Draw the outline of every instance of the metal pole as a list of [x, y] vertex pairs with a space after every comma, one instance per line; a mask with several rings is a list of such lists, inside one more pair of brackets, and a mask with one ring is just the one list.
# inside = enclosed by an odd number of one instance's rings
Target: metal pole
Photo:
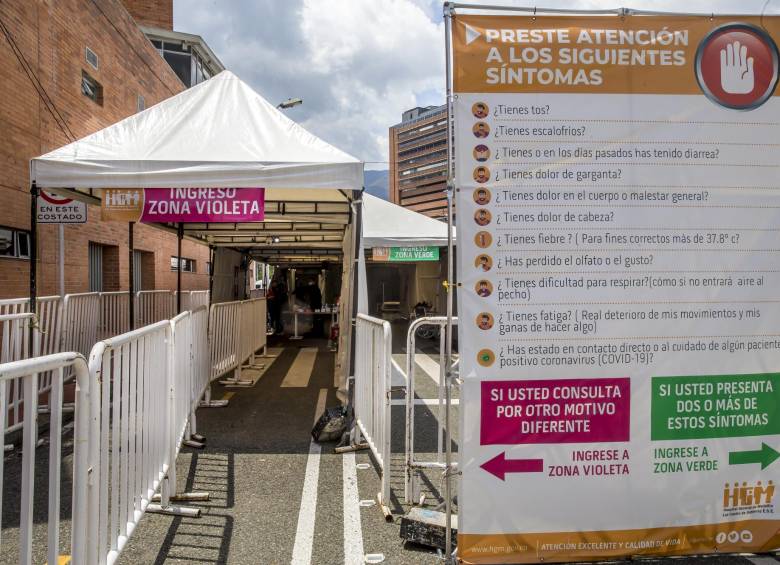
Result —
[[451, 397], [452, 375], [452, 345], [454, 280], [453, 265], [453, 234], [452, 230], [453, 216], [453, 199], [454, 187], [453, 164], [454, 160], [453, 127], [452, 121], [453, 115], [451, 52], [451, 20], [453, 16], [453, 10], [449, 3], [445, 2], [443, 6], [443, 12], [445, 27], [446, 90], [447, 106], [447, 164], [447, 277], [446, 312], [447, 316], [446, 331], [445, 410], [445, 428], [444, 432], [445, 454], [445, 508], [446, 516], [445, 557], [447, 565], [454, 563], [452, 543], [452, 492], [451, 479], [452, 461], [451, 438]]
[[182, 288], [181, 284], [182, 270], [182, 243], [184, 228], [183, 230], [183, 225], [180, 221], [178, 224], [177, 239], [177, 314], [181, 312], [181, 298]]
[[210, 263], [209, 274], [209, 313], [213, 302], [213, 285], [214, 281], [215, 261], [215, 248], [212, 244], [209, 247], [210, 254], [209, 259], [210, 257], [209, 265]]
[[58, 237], [59, 251], [58, 255], [59, 269], [59, 295], [63, 298], [65, 294], [64, 271], [64, 224], [58, 224]]
[[128, 238], [129, 260], [129, 329], [131, 330], [135, 329], [135, 321], [134, 317], [135, 311], [134, 267], [134, 242], [133, 238], [134, 234], [134, 222], [128, 222]]
[[349, 376], [354, 376], [355, 367], [356, 343], [356, 322], [359, 305], [359, 290], [358, 286], [359, 276], [359, 263], [361, 248], [360, 244], [362, 229], [362, 191], [353, 191], [353, 202], [357, 204], [356, 211], [353, 217], [353, 230], [352, 234], [353, 256], [353, 267], [351, 271], [352, 283], [352, 308], [350, 324], [352, 332], [350, 342], [350, 351]]
[[[538, 8], [533, 6], [497, 5], [451, 2], [450, 7], [451, 11], [460, 10], [473, 10], [482, 12], [491, 11], [499, 11], [532, 13], [537, 15], [550, 14], [591, 15], [646, 16], [686, 16], [712, 18], [713, 12], [667, 11], [647, 10], [621, 7], [608, 9], [546, 8]], [[744, 17], [746, 13], [718, 13], [717, 17], [729, 18]]]
[[36, 322], [37, 306], [37, 205], [39, 190], [35, 181], [32, 181], [30, 191], [31, 196], [30, 219], [30, 238], [29, 261], [29, 280], [30, 286], [29, 291], [30, 295], [29, 310], [33, 315], [29, 326], [28, 355], [31, 359], [34, 355], [34, 334]]

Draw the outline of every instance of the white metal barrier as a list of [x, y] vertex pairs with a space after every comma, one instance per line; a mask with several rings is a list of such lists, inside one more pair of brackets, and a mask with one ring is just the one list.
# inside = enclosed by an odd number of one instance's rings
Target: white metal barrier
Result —
[[[37, 327], [40, 332], [40, 354], [44, 355], [59, 352], [61, 345], [62, 319], [62, 300], [60, 296], [49, 296], [37, 298]], [[11, 314], [29, 313], [29, 299], [25, 298], [0, 300], [0, 316]]]
[[[408, 504], [420, 502], [420, 495], [418, 481], [419, 471], [423, 469], [446, 469], [443, 455], [445, 447], [443, 443], [446, 377], [445, 373], [446, 363], [446, 337], [447, 317], [423, 317], [415, 320], [410, 324], [407, 333], [406, 381], [405, 456], [405, 499]], [[422, 461], [415, 458], [414, 438], [415, 434], [415, 415], [416, 331], [423, 326], [438, 326], [440, 331], [439, 357], [437, 432], [437, 456], [435, 461]], [[453, 326], [458, 324], [457, 318], [453, 318]]]
[[104, 292], [99, 294], [99, 313], [98, 338], [102, 340], [111, 337], [125, 333], [130, 330], [129, 317], [129, 291], [119, 291], [117, 292]]
[[[96, 439], [98, 435], [97, 420], [98, 399], [96, 381], [89, 373], [85, 359], [77, 353], [59, 353], [0, 365], [0, 405], [5, 404], [6, 387], [11, 383], [21, 383], [28, 402], [24, 416], [20, 509], [20, 532], [18, 564], [32, 565], [35, 539], [33, 535], [33, 515], [36, 471], [35, 460], [37, 441], [37, 405], [38, 374], [53, 374], [50, 399], [48, 484], [44, 486], [48, 496], [48, 530], [46, 540], [46, 552], [48, 563], [59, 563], [60, 507], [60, 488], [62, 473], [62, 445], [63, 385], [67, 372], [75, 374], [76, 386], [74, 433], [74, 448], [72, 476], [73, 484], [71, 539], [72, 563], [96, 563], [88, 558], [86, 550], [92, 543], [93, 530], [89, 523], [96, 514], [97, 499], [93, 496], [89, 478], [91, 472], [97, 472]], [[0, 456], [0, 499], [3, 491], [3, 460]], [[4, 419], [0, 417], [0, 438], [4, 433]], [[0, 514], [0, 532], [2, 526]]]
[[355, 420], [357, 427], [354, 443], [359, 444], [361, 434], [365, 439], [381, 471], [381, 490], [378, 494], [378, 501], [387, 517], [389, 516], [390, 480], [391, 405], [390, 401], [392, 350], [391, 326], [388, 321], [358, 313], [356, 324], [356, 350], [355, 354], [354, 397]]
[[89, 561], [110, 565], [115, 562], [147, 508], [156, 490], [161, 487], [166, 496], [168, 488], [165, 479], [172, 463], [170, 444], [173, 440], [171, 432], [171, 389], [168, 347], [172, 340], [170, 321], [162, 321], [97, 343], [90, 354], [89, 371], [102, 384], [100, 416], [99, 469], [99, 506], [94, 531], [97, 535], [96, 554]]
[[[28, 359], [30, 355], [30, 337], [29, 328], [34, 319], [33, 314], [28, 312], [14, 314], [0, 315], [0, 363], [8, 363]], [[0, 383], [0, 419], [2, 423], [3, 432], [0, 436], [20, 429], [23, 424], [22, 415], [25, 391], [20, 378], [19, 380]], [[36, 387], [51, 386], [51, 375], [45, 372], [40, 380], [36, 379]], [[33, 356], [37, 355], [39, 351], [38, 332], [33, 335]]]
[[[181, 291], [181, 311], [189, 310], [192, 311], [201, 306], [208, 306], [209, 302], [209, 291], [205, 290], [201, 291]], [[176, 304], [178, 292], [174, 291], [174, 304]]]
[[100, 314], [100, 293], [82, 293], [80, 294], [69, 294], [64, 297], [63, 304], [62, 338], [60, 347], [60, 351], [76, 351], [87, 357], [97, 340]]
[[260, 298], [212, 305], [209, 326], [209, 331], [212, 359], [211, 378], [215, 379], [231, 371], [235, 371], [233, 377], [220, 381], [224, 384], [236, 386], [252, 386], [254, 381], [241, 379], [242, 368], [261, 366], [255, 364], [255, 355], [258, 350], [266, 347], [266, 299]]
[[211, 356], [211, 381], [237, 368], [239, 362], [238, 346], [240, 311], [240, 302], [227, 302], [212, 305], [210, 310], [209, 331], [209, 340]]
[[164, 290], [151, 290], [147, 291], [139, 291], [136, 295], [136, 305], [135, 309], [136, 327], [140, 327], [152, 324], [162, 320], [169, 320], [176, 315], [176, 299], [174, 291]]

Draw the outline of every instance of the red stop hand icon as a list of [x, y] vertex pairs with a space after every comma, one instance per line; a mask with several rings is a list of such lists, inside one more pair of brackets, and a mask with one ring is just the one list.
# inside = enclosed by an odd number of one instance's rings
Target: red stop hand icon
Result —
[[705, 37], [699, 46], [696, 57], [696, 74], [699, 85], [706, 96], [721, 106], [734, 109], [747, 110], [757, 108], [772, 96], [778, 81], [778, 49], [772, 38], [763, 30], [749, 24], [735, 23], [718, 27]]

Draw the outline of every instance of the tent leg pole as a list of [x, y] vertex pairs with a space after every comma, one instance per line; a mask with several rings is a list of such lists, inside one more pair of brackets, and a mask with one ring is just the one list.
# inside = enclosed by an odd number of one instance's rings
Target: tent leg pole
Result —
[[447, 314], [445, 344], [446, 349], [445, 364], [445, 428], [444, 432], [445, 456], [445, 564], [454, 565], [457, 561], [453, 553], [452, 534], [452, 479], [451, 404], [453, 373], [452, 353], [453, 337], [453, 297], [456, 286], [454, 269], [453, 220], [453, 201], [455, 190], [453, 170], [454, 157], [453, 134], [453, 104], [451, 48], [451, 27], [454, 8], [450, 2], [443, 4], [443, 16], [445, 28], [446, 89], [447, 117], [447, 255], [447, 283], [446, 306]]
[[134, 252], [134, 222], [128, 222], [128, 234], [129, 280], [129, 302], [129, 329], [132, 331], [135, 327], [135, 296], [134, 281], [135, 277]]
[[29, 310], [34, 316], [29, 325], [28, 356], [33, 358], [34, 354], [34, 334], [36, 322], [35, 318], [37, 311], [37, 249], [38, 245], [37, 238], [37, 206], [39, 190], [35, 181], [32, 181], [30, 189], [31, 198], [30, 217], [30, 237], [29, 260], [29, 281], [30, 285], [29, 292], [30, 296], [29, 303]]
[[177, 314], [181, 314], [181, 298], [182, 288], [181, 284], [182, 272], [182, 250], [183, 228], [183, 224], [179, 221], [177, 232]]
[[353, 232], [352, 236], [353, 244], [353, 268], [351, 274], [352, 279], [353, 297], [352, 310], [350, 323], [352, 330], [350, 342], [350, 354], [349, 371], [348, 375], [354, 375], [355, 366], [356, 330], [355, 332], [358, 309], [359, 294], [358, 283], [358, 270], [359, 254], [361, 249], [360, 245], [360, 241], [362, 229], [362, 203], [360, 200], [362, 197], [362, 191], [353, 191], [353, 199], [361, 204], [356, 207], [356, 212], [353, 219]]

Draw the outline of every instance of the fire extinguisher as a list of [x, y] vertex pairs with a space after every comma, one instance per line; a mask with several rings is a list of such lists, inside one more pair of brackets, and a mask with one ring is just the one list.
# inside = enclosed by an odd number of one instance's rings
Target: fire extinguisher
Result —
[[331, 327], [330, 332], [330, 339], [332, 342], [336, 342], [339, 338], [339, 327], [338, 323], [334, 323]]

